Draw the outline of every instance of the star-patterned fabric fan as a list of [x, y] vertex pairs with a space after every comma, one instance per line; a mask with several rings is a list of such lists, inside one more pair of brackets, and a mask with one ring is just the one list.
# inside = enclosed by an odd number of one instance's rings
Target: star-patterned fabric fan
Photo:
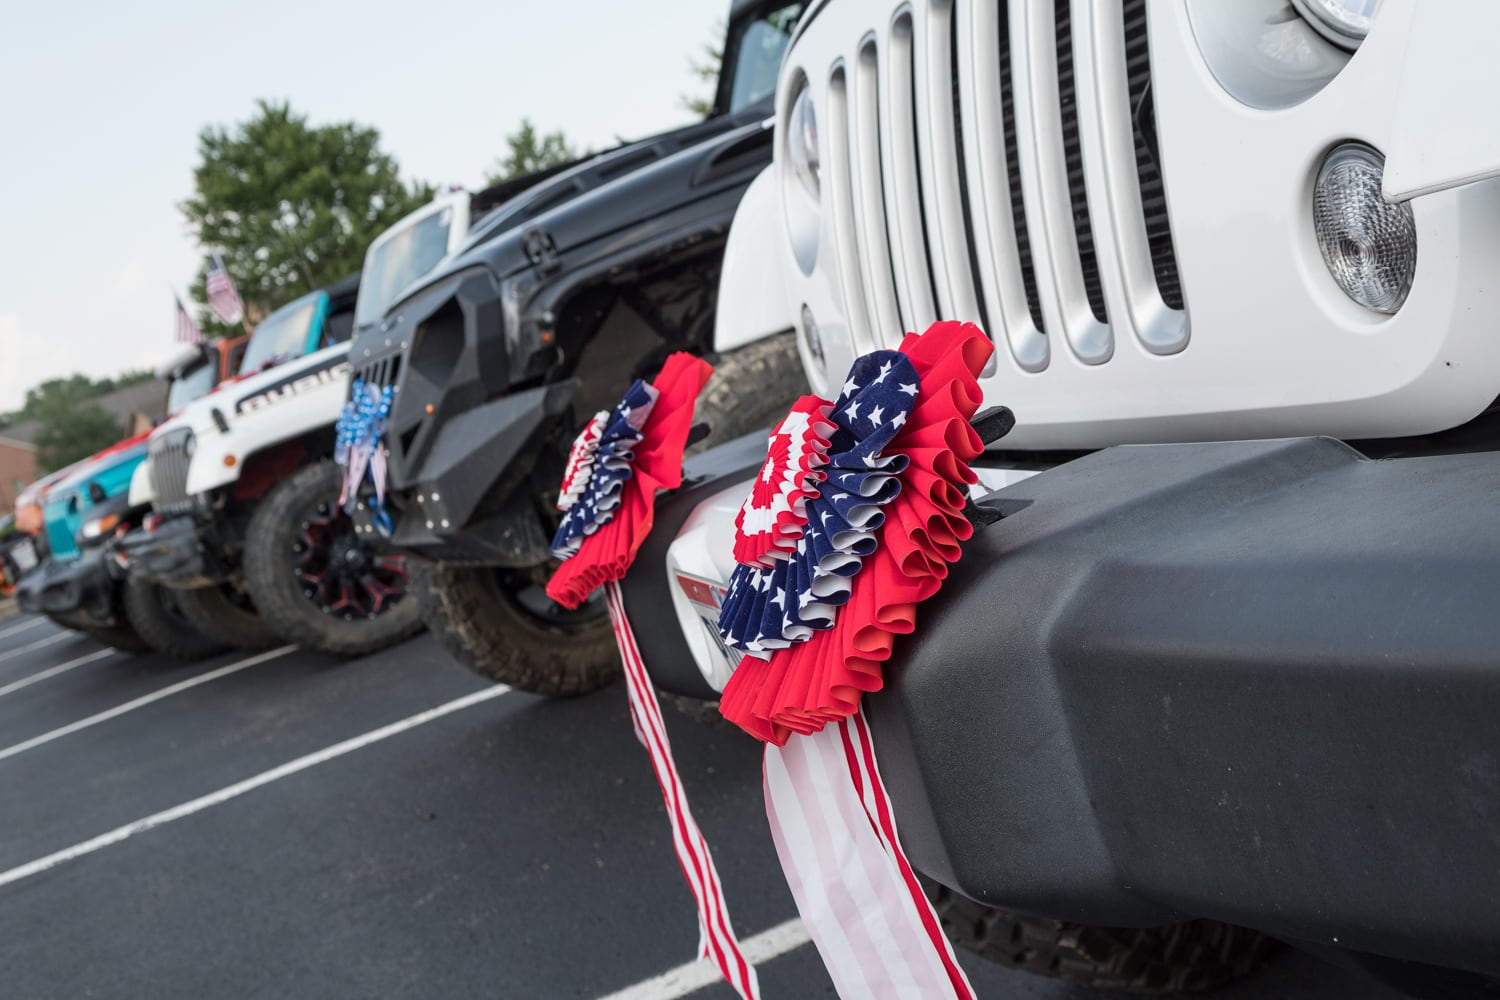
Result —
[[636, 382], [612, 412], [596, 414], [576, 440], [566, 464], [559, 505], [566, 512], [552, 544], [552, 552], [564, 561], [546, 586], [549, 597], [568, 608], [576, 608], [603, 583], [621, 579], [654, 523], [654, 501], [657, 490], [674, 488], [681, 484], [682, 459], [691, 425], [696, 397], [714, 370], [705, 361], [680, 351], [669, 356], [653, 383]]
[[[937, 323], [923, 335], [909, 334], [897, 351], [879, 351], [857, 359], [836, 400], [802, 401], [801, 412], [824, 414], [833, 425], [825, 461], [808, 461], [808, 475], [788, 477], [778, 466], [756, 483], [780, 484], [782, 501], [750, 498], [755, 507], [791, 511], [777, 521], [773, 547], [757, 543], [745, 528], [757, 526], [746, 517], [740, 524], [735, 549], [738, 562], [718, 619], [724, 642], [759, 655], [743, 658], [722, 694], [721, 713], [756, 737], [780, 745], [793, 733], [812, 733], [855, 712], [862, 694], [881, 687], [881, 664], [890, 656], [892, 636], [914, 630], [916, 605], [936, 593], [972, 528], [964, 513], [967, 486], [977, 481], [969, 465], [984, 446], [970, 422], [983, 399], [976, 379], [994, 348], [973, 324]], [[762, 550], [761, 558], [745, 559], [740, 554]], [[799, 532], [788, 551], [791, 526]]]
[[[809, 472], [801, 477], [782, 474], [778, 444], [781, 428], [773, 435], [771, 453], [737, 523], [735, 552], [738, 565], [731, 578], [720, 617], [720, 633], [726, 644], [752, 652], [783, 648], [810, 637], [814, 630], [832, 628], [838, 608], [848, 601], [853, 578], [876, 547], [875, 533], [884, 521], [883, 507], [899, 495], [906, 456], [882, 451], [905, 425], [918, 393], [918, 377], [910, 361], [897, 351], [880, 351], [858, 359], [833, 404], [812, 396], [799, 400], [787, 422], [808, 412], [824, 417], [827, 438], [814, 438]], [[777, 544], [760, 561], [744, 558], [758, 539], [745, 512], [779, 484], [780, 490], [763, 505], [781, 513], [773, 528]]]
[[565, 559], [577, 553], [584, 539], [612, 520], [626, 483], [633, 476], [634, 448], [642, 439], [644, 427], [660, 395], [656, 388], [638, 380], [633, 384], [613, 411], [597, 413], [574, 442], [566, 465], [557, 506], [566, 512], [551, 545], [553, 556]]

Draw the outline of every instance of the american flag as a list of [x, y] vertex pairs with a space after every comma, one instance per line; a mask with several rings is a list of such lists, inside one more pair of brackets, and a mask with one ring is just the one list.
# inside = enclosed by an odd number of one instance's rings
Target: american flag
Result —
[[205, 340], [204, 336], [179, 298], [174, 295], [176, 306], [176, 325], [175, 336], [177, 341], [195, 344], [202, 344]]
[[212, 265], [206, 276], [205, 286], [209, 305], [220, 320], [227, 324], [239, 323], [243, 315], [243, 303], [232, 280], [224, 266], [219, 254], [215, 253], [212, 258]]

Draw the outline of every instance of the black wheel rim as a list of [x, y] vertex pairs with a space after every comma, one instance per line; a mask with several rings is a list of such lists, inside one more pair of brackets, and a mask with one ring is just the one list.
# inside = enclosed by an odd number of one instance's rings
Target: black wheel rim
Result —
[[300, 524], [299, 536], [292, 546], [294, 568], [303, 596], [326, 614], [350, 620], [358, 618], [373, 619], [387, 612], [406, 594], [408, 575], [404, 557], [380, 551], [360, 537], [348, 515], [327, 502], [319, 504]]

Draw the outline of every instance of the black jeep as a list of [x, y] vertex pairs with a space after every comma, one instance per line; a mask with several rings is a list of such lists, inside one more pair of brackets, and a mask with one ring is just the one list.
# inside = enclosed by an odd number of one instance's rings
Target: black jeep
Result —
[[558, 695], [586, 692], [614, 677], [619, 665], [601, 601], [568, 612], [549, 600], [542, 589], [554, 565], [547, 546], [556, 524], [556, 485], [573, 435], [587, 415], [613, 404], [634, 379], [652, 376], [669, 353], [680, 349], [711, 358], [718, 370], [698, 407], [717, 440], [766, 426], [806, 387], [790, 332], [715, 354], [714, 325], [717, 288], [729, 226], [746, 187], [772, 161], [771, 102], [780, 56], [803, 5], [769, 0], [738, 0], [733, 4], [714, 113], [702, 122], [619, 148], [568, 169], [514, 198], [478, 225], [466, 246], [390, 309], [381, 325], [355, 338], [351, 357], [357, 380], [394, 389], [386, 437], [394, 547], [430, 559], [424, 603], [426, 622], [452, 655], [488, 677], [528, 690]]

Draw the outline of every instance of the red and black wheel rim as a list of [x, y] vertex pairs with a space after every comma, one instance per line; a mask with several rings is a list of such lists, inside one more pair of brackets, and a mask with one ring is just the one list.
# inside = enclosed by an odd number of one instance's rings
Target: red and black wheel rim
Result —
[[405, 595], [408, 579], [405, 557], [382, 551], [360, 537], [352, 520], [342, 511], [327, 503], [322, 503], [301, 523], [299, 536], [292, 546], [296, 576], [303, 595], [325, 613], [348, 620], [379, 617]]

